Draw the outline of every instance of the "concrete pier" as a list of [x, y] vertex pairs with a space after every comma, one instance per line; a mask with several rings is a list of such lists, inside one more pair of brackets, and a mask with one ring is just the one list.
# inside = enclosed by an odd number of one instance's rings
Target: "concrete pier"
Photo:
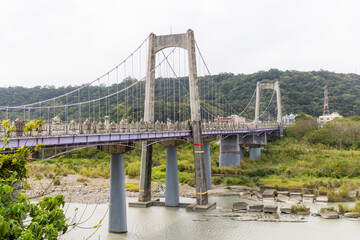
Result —
[[177, 153], [177, 147], [175, 146], [169, 146], [165, 149], [167, 149], [166, 168], [166, 174], [165, 195], [165, 206], [178, 207], [179, 205], [179, 195], [178, 174]]
[[219, 165], [220, 167], [225, 166], [227, 167], [238, 166], [240, 165], [240, 148], [238, 139], [238, 135], [230, 135], [226, 136], [222, 136], [221, 139], [220, 152], [219, 161]]
[[256, 160], [260, 158], [261, 154], [261, 148], [259, 147], [250, 147], [249, 154], [249, 158], [252, 160]]
[[240, 160], [244, 159], [244, 148], [240, 146]]
[[211, 166], [210, 149], [210, 142], [208, 142], [204, 141], [204, 151], [205, 169], [206, 183], [207, 189], [211, 189], [212, 188], [211, 173]]
[[111, 157], [110, 188], [109, 225], [109, 232], [118, 233], [126, 233], [127, 231], [126, 203], [125, 184], [125, 179], [124, 158], [124, 154], [111, 153]]

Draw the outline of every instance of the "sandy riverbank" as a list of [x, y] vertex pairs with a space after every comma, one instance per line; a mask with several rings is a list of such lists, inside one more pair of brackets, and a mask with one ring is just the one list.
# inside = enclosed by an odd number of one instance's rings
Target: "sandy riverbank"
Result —
[[[60, 185], [54, 186], [52, 183], [47, 191], [47, 196], [54, 196], [61, 194], [66, 197], [66, 201], [76, 203], [105, 203], [109, 202], [109, 188], [110, 184], [109, 179], [97, 178], [88, 178], [88, 180], [85, 184], [77, 180], [84, 177], [76, 174], [60, 177]], [[46, 178], [42, 179], [41, 182], [32, 178], [28, 178], [29, 185], [29, 189], [26, 190], [25, 195], [29, 197], [33, 201], [40, 200], [43, 196], [35, 198], [46, 188], [47, 188], [52, 181], [52, 179]], [[224, 185], [213, 185], [213, 188], [208, 191], [209, 195], [216, 196], [221, 196], [238, 195], [240, 191], [249, 188], [244, 186], [232, 186], [231, 189], [226, 189]], [[195, 188], [189, 186], [185, 184], [179, 184], [179, 192], [181, 197], [195, 198]], [[152, 184], [152, 197], [164, 197], [164, 192], [160, 183], [154, 182]], [[126, 195], [129, 197], [137, 197], [139, 192], [134, 192], [126, 191]], [[126, 182], [139, 182], [139, 179], [126, 178]]]

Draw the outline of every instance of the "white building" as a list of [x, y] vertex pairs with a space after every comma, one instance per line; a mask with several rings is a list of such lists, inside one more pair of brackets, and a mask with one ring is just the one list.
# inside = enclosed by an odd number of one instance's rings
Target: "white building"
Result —
[[295, 115], [291, 113], [290, 115], [286, 115], [282, 117], [282, 121], [284, 125], [295, 123], [295, 119], [297, 115]]
[[343, 116], [342, 116], [338, 113], [337, 112], [333, 112], [333, 113], [329, 115], [325, 115], [319, 116], [319, 119], [318, 117], [317, 121], [320, 126], [322, 126], [326, 123], [335, 119], [336, 118], [343, 118]]

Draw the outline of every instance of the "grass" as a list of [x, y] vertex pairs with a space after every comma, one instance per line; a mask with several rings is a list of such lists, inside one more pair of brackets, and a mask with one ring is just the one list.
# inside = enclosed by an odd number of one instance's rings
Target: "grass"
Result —
[[305, 204], [301, 204], [299, 205], [292, 205], [291, 208], [291, 212], [296, 214], [303, 213], [308, 213], [309, 211], [309, 210], [306, 206]]
[[345, 205], [340, 203], [337, 205], [338, 211], [338, 213], [343, 214], [349, 212], [356, 212], [360, 214], [360, 201], [356, 201], [354, 207], [350, 207], [347, 205]]
[[139, 192], [139, 183], [133, 182], [129, 182], [125, 183], [125, 189], [128, 191], [135, 192]]
[[[350, 200], [348, 192], [358, 189], [360, 185], [360, 151], [332, 149], [320, 144], [309, 144], [289, 137], [272, 143], [268, 143], [262, 151], [261, 159], [256, 161], [249, 160], [247, 151], [239, 167], [220, 167], [218, 159], [220, 148], [215, 141], [210, 144], [212, 172], [212, 181], [214, 185], [225, 183], [227, 186], [236, 185], [258, 186], [263, 185], [275, 187], [282, 187], [312, 189], [315, 194], [328, 194], [330, 201], [341, 201]], [[110, 155], [91, 148], [87, 150], [80, 150], [66, 156], [61, 167], [61, 174], [79, 174], [87, 178], [110, 178]], [[186, 143], [178, 147], [178, 166], [179, 182], [194, 186], [195, 182], [193, 150], [191, 143]], [[159, 165], [152, 169], [153, 181], [166, 182], [166, 148], [158, 144], [153, 144], [153, 160]], [[131, 178], [138, 178], [140, 174], [141, 160], [141, 153], [138, 148], [125, 154], [125, 173]], [[30, 176], [54, 178], [55, 159], [44, 162], [38, 161], [29, 164]]]

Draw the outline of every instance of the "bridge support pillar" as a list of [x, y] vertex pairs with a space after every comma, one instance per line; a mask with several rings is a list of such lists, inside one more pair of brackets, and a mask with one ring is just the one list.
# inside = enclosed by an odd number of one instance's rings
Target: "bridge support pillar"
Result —
[[118, 233], [126, 233], [127, 231], [126, 203], [125, 184], [125, 179], [124, 158], [124, 154], [111, 153], [111, 160], [110, 183], [110, 195], [109, 218], [109, 229], [108, 227], [109, 232]]
[[211, 171], [211, 164], [210, 147], [210, 142], [208, 142], [204, 141], [204, 155], [205, 169], [206, 183], [207, 189], [211, 189], [212, 188]]
[[114, 145], [106, 145], [98, 146], [99, 149], [103, 151], [111, 154], [110, 167], [110, 195], [109, 218], [109, 226], [108, 231], [115, 233], [126, 233], [127, 231], [126, 201], [125, 186], [125, 180], [124, 157], [124, 153], [131, 150], [132, 150], [128, 144], [128, 146]]
[[244, 160], [244, 149], [241, 145], [240, 147], [240, 162], [243, 158]]
[[249, 152], [249, 158], [252, 160], [256, 160], [260, 158], [261, 154], [261, 150], [260, 146], [252, 146], [254, 147], [250, 147]]
[[148, 145], [149, 142], [145, 141], [143, 142], [142, 143], [141, 164], [140, 175], [140, 181], [139, 196], [138, 201], [141, 202], [147, 202], [151, 201], [151, 184], [152, 164], [152, 145]]
[[216, 140], [216, 136], [208, 136], [203, 138], [204, 150], [204, 157], [205, 169], [206, 183], [207, 189], [211, 189], [212, 188], [211, 163], [210, 146], [210, 142]]
[[239, 144], [238, 135], [228, 135], [226, 136], [222, 135], [221, 138], [220, 152], [219, 159], [219, 166], [222, 167], [228, 167], [239, 166], [240, 164], [240, 148]]
[[167, 148], [166, 169], [166, 174], [165, 195], [165, 206], [178, 207], [179, 205], [179, 193], [178, 174], [177, 153], [177, 147], [175, 146], [168, 146]]

